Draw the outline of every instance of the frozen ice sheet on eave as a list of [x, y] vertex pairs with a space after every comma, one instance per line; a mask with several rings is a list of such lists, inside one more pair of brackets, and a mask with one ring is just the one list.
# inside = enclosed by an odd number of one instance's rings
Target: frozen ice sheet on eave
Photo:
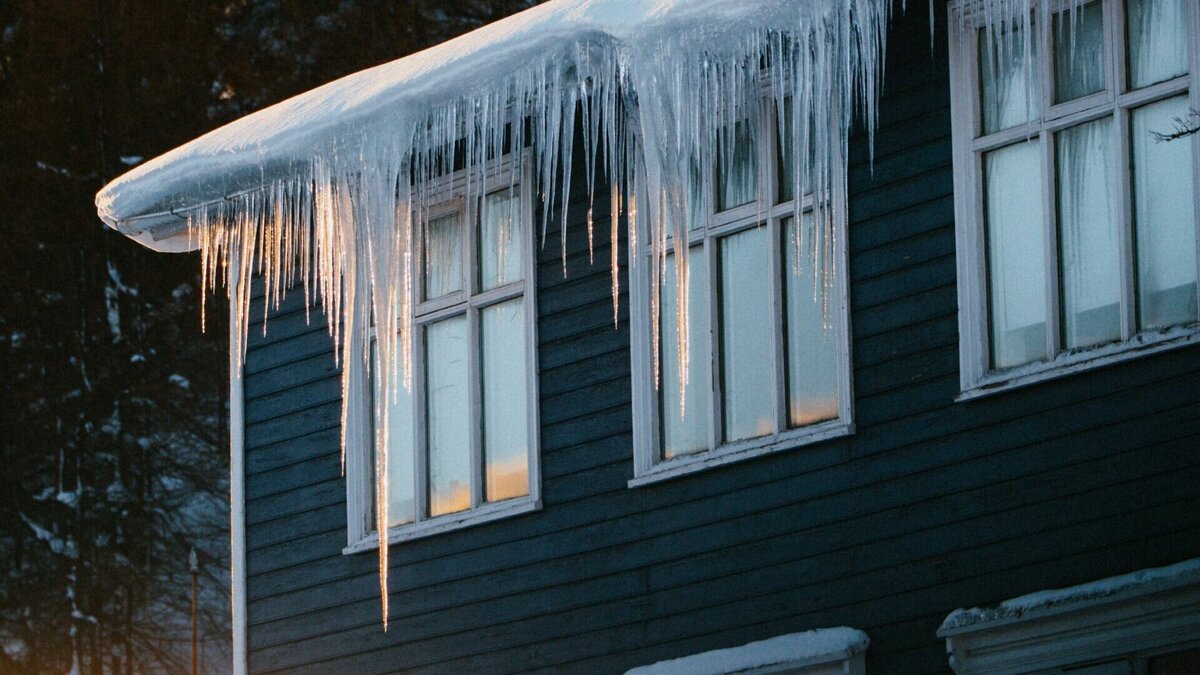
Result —
[[1064, 588], [1039, 591], [1007, 600], [994, 607], [984, 608], [958, 609], [947, 616], [939, 630], [939, 635], [945, 635], [983, 627], [991, 624], [1066, 608], [1085, 602], [1105, 598], [1117, 599], [1129, 595], [1138, 595], [1162, 588], [1171, 588], [1187, 584], [1200, 583], [1200, 557], [1168, 566], [1147, 569]]
[[513, 71], [549, 54], [587, 43], [620, 50], [646, 49], [668, 32], [687, 31], [694, 42], [721, 51], [724, 37], [740, 30], [786, 25], [803, 12], [822, 13], [839, 0], [552, 0], [416, 54], [352, 74], [232, 122], [137, 167], [109, 183], [96, 196], [97, 213], [110, 226], [158, 250], [184, 250], [195, 246], [179, 233], [180, 211], [261, 186], [274, 178], [295, 172], [315, 155], [336, 153], [340, 147], [351, 153], [363, 135], [407, 134], [431, 107], [453, 101], [502, 82]]

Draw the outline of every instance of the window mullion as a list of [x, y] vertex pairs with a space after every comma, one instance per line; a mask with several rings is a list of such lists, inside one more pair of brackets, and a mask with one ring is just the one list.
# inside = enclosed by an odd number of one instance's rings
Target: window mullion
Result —
[[483, 502], [483, 470], [482, 429], [483, 421], [481, 384], [482, 372], [480, 314], [477, 308], [468, 308], [466, 315], [468, 323], [468, 367], [469, 437], [471, 465], [470, 471], [471, 491], [471, 509], [478, 508]]
[[709, 426], [709, 449], [715, 449], [721, 444], [723, 437], [723, 395], [721, 363], [720, 355], [722, 346], [720, 332], [717, 328], [720, 324], [719, 284], [721, 271], [718, 266], [717, 240], [710, 236], [704, 240], [702, 252], [708, 272], [707, 276], [708, 286], [704, 301], [708, 303], [709, 309], [706, 329], [708, 333], [708, 356], [710, 363], [709, 401], [711, 414], [711, 422]]
[[1110, 2], [1108, 14], [1109, 25], [1106, 29], [1106, 37], [1110, 40], [1106, 46], [1110, 55], [1109, 62], [1111, 66], [1111, 87], [1114, 101], [1119, 100], [1120, 96], [1127, 90], [1129, 80], [1127, 72], [1128, 56], [1128, 48], [1125, 37], [1128, 33], [1126, 27], [1125, 4], [1124, 0], [1114, 0]]
[[[1186, 2], [1188, 8], [1187, 17], [1189, 24], [1188, 33], [1191, 37], [1189, 47], [1191, 51], [1189, 65], [1189, 87], [1190, 109], [1200, 111], [1200, 2]], [[1193, 211], [1195, 224], [1197, 255], [1198, 279], [1200, 279], [1200, 190], [1193, 190]], [[1193, 182], [1200, 180], [1200, 132], [1191, 135], [1193, 172]], [[1200, 283], [1196, 283], [1196, 289], [1198, 305], [1200, 308]]]
[[467, 321], [468, 363], [467, 371], [468, 385], [468, 409], [470, 472], [470, 509], [477, 509], [483, 502], [483, 468], [482, 429], [483, 421], [481, 383], [482, 375], [482, 344], [480, 331], [479, 310], [473, 301], [477, 292], [480, 275], [476, 268], [478, 263], [479, 234], [482, 224], [480, 220], [483, 194], [477, 200], [468, 195], [464, 209], [464, 261], [463, 267], [465, 293], [467, 298], [466, 317]]
[[[785, 245], [781, 222], [779, 218], [771, 218], [768, 223], [768, 235], [770, 239], [769, 258], [769, 270], [771, 281], [772, 299], [772, 337], [774, 365], [773, 372], [775, 397], [774, 414], [775, 434], [786, 430], [789, 424], [788, 405], [785, 323], [783, 314], [785, 305], [784, 291], [786, 274], [794, 273], [793, 269], [785, 269], [782, 246]], [[801, 223], [794, 223], [798, 228]]]
[[1117, 108], [1115, 113], [1116, 117], [1115, 132], [1118, 136], [1114, 145], [1117, 152], [1117, 165], [1114, 173], [1120, 183], [1117, 187], [1118, 207], [1120, 278], [1121, 299], [1120, 316], [1123, 341], [1130, 341], [1137, 331], [1136, 282], [1134, 235], [1132, 212], [1132, 187], [1130, 133], [1130, 110]]
[[415, 407], [414, 416], [414, 463], [415, 497], [414, 522], [425, 520], [429, 517], [428, 480], [427, 411], [426, 360], [426, 326], [422, 324], [414, 324], [415, 336], [413, 353], [413, 403]]
[[1061, 351], [1060, 308], [1061, 300], [1059, 270], [1059, 247], [1057, 207], [1056, 140], [1054, 134], [1042, 130], [1040, 137], [1042, 155], [1043, 187], [1044, 256], [1046, 285], [1045, 296], [1047, 312], [1046, 323], [1046, 331], [1047, 359], [1051, 360]]

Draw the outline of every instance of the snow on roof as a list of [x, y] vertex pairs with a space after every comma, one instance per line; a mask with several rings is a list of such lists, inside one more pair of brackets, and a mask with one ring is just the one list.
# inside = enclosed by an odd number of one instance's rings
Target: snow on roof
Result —
[[[552, 0], [418, 53], [346, 76], [235, 121], [136, 167], [106, 185], [96, 196], [97, 213], [108, 224], [154, 248], [165, 248], [143, 233], [164, 222], [184, 222], [184, 216], [173, 213], [260, 186], [312, 157], [339, 152], [354, 153], [367, 126], [373, 134], [407, 134], [429, 108], [502, 86], [511, 73], [559, 54], [566, 63], [569, 51], [582, 44], [598, 44], [633, 53], [648, 52], [667, 35], [686, 33], [695, 52], [729, 49], [736, 37], [755, 30], [804, 24], [804, 15], [822, 15], [839, 3], [835, 0]], [[167, 249], [194, 248], [194, 242], [176, 242]]]
[[994, 607], [986, 608], [957, 609], [946, 617], [939, 630], [939, 635], [961, 631], [974, 626], [1046, 612], [1088, 601], [1103, 598], [1118, 599], [1122, 597], [1152, 592], [1160, 587], [1173, 587], [1184, 584], [1200, 582], [1200, 557], [1167, 566], [1147, 569], [1064, 588], [1039, 591], [1007, 600]]
[[714, 650], [631, 669], [625, 675], [716, 675], [786, 664], [809, 665], [839, 662], [865, 650], [869, 644], [869, 637], [862, 631], [847, 627], [838, 627], [813, 630], [779, 636], [737, 647]]

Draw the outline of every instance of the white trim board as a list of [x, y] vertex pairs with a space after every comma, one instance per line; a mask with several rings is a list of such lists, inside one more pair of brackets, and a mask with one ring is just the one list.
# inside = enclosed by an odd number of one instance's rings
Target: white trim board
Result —
[[1165, 567], [1150, 569], [1067, 588], [1028, 594], [987, 609], [956, 610], [947, 617], [936, 635], [945, 638], [951, 667], [960, 675], [1017, 675], [1150, 651], [1172, 651], [1200, 646], [1200, 558]]
[[239, 355], [241, 337], [238, 333], [234, 312], [237, 295], [237, 264], [230, 264], [230, 270], [229, 363], [230, 379], [229, 408], [230, 440], [230, 515], [231, 571], [232, 671], [234, 675], [245, 675], [247, 668], [246, 556], [245, 517], [244, 397], [243, 378]]

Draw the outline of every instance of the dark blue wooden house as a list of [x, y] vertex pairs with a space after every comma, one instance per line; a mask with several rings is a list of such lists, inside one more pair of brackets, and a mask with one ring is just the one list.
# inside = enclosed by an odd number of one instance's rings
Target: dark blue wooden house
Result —
[[[380, 623], [378, 507], [369, 430], [381, 407], [366, 385], [344, 387], [342, 365], [327, 323], [340, 309], [308, 304], [300, 281], [275, 305], [280, 279], [237, 280], [251, 307], [243, 370], [233, 377], [235, 611], [239, 672], [357, 673], [660, 672], [1200, 674], [1200, 324], [1197, 313], [1200, 200], [1200, 107], [1200, 3], [1195, 0], [1097, 0], [1056, 4], [938, 3], [891, 8], [876, 122], [856, 110], [844, 150], [828, 163], [834, 182], [814, 189], [795, 179], [799, 141], [784, 109], [799, 93], [766, 76], [761, 103], [714, 152], [712, 177], [693, 181], [692, 222], [652, 242], [630, 242], [631, 197], [609, 199], [610, 165], [588, 152], [588, 100], [558, 122], [572, 126], [577, 150], [556, 173], [534, 163], [496, 159], [485, 189], [462, 188], [475, 174], [462, 165], [422, 195], [410, 304], [411, 380], [388, 399], [388, 627]], [[101, 204], [111, 224], [159, 248], [182, 248], [177, 203], [125, 217]], [[687, 238], [688, 274], [678, 275], [675, 243]], [[273, 241], [261, 239], [242, 254], [263, 255]], [[822, 2], [762, 2], [774, 9]]]

